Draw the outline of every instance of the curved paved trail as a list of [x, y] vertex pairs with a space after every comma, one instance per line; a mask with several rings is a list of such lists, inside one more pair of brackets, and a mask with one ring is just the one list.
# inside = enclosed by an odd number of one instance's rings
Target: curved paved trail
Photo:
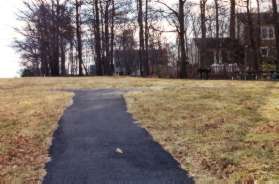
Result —
[[158, 144], [154, 141], [147, 131], [135, 124], [131, 116], [127, 111], [125, 103], [120, 91], [114, 90], [96, 90], [92, 91], [75, 91], [74, 104], [66, 110], [63, 117], [61, 118], [59, 127], [54, 135], [53, 143], [50, 150], [51, 161], [46, 165], [47, 174], [44, 179], [43, 184], [184, 184], [193, 183], [192, 179], [186, 172], [179, 168], [179, 164]]

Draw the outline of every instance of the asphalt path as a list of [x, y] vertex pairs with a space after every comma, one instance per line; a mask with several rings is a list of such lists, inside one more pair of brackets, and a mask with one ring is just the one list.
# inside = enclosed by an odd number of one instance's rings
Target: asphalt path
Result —
[[85, 90], [75, 91], [75, 96], [73, 100], [73, 105], [68, 108], [59, 122], [59, 126], [54, 135], [53, 142], [50, 151], [51, 160], [46, 166], [47, 175], [44, 177], [43, 184], [187, 184], [194, 183], [188, 173], [181, 169], [178, 162], [156, 142], [153, 139], [145, 129], [141, 128], [127, 111], [125, 102], [122, 96], [123, 92], [119, 90]]

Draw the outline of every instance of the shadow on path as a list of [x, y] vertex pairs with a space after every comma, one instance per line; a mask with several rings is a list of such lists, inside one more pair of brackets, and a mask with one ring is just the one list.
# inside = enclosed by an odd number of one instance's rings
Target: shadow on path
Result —
[[[127, 111], [124, 99], [122, 97], [121, 91], [117, 90], [105, 90], [83, 91], [75, 91], [74, 104], [66, 110], [59, 123], [59, 128], [55, 131], [53, 142], [50, 151], [51, 160], [46, 166], [47, 174], [43, 182], [45, 184], [186, 184], [194, 183], [191, 177], [184, 170], [180, 169], [179, 164], [158, 143], [154, 142], [152, 138], [145, 129], [139, 127]], [[115, 152], [118, 147], [122, 150], [123, 154]]]

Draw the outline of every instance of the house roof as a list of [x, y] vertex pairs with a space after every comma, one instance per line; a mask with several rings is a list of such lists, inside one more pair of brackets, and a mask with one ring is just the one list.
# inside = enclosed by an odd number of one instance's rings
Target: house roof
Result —
[[197, 46], [197, 47], [201, 47], [202, 43], [204, 43], [204, 46], [205, 48], [216, 49], [219, 47], [220, 48], [227, 49], [231, 49], [237, 47], [241, 46], [240, 45], [238, 41], [239, 40], [228, 38], [207, 38], [204, 40], [201, 38], [194, 38], [194, 41]]
[[[128, 54], [136, 56], [140, 55], [139, 54], [139, 50], [137, 49], [129, 49], [127, 50], [115, 50], [115, 54], [119, 56], [126, 56]], [[164, 47], [163, 49], [149, 49], [149, 54], [152, 55], [159, 55], [167, 53], [167, 51]]]
[[[266, 24], [273, 24], [273, 14], [270, 12], [262, 12], [264, 13], [260, 13], [260, 17], [261, 23]], [[238, 13], [236, 16], [241, 22], [246, 23], [248, 22], [248, 18], [247, 13]], [[251, 13], [252, 18], [254, 22], [256, 22], [258, 17], [258, 14], [256, 13]], [[278, 15], [278, 19], [279, 21], [279, 17]]]

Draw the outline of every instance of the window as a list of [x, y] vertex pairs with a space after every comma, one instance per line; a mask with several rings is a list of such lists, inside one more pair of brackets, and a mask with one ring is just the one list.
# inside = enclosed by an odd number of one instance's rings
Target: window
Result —
[[268, 57], [269, 53], [269, 48], [267, 47], [261, 47], [260, 50], [261, 56], [264, 57]]
[[264, 40], [270, 40], [274, 39], [274, 28], [271, 26], [263, 26], [261, 29], [261, 38]]
[[267, 39], [267, 28], [265, 27], [264, 26], [261, 30], [261, 35], [262, 39]]
[[269, 38], [272, 39], [274, 38], [274, 31], [273, 27], [270, 27], [269, 32]]

